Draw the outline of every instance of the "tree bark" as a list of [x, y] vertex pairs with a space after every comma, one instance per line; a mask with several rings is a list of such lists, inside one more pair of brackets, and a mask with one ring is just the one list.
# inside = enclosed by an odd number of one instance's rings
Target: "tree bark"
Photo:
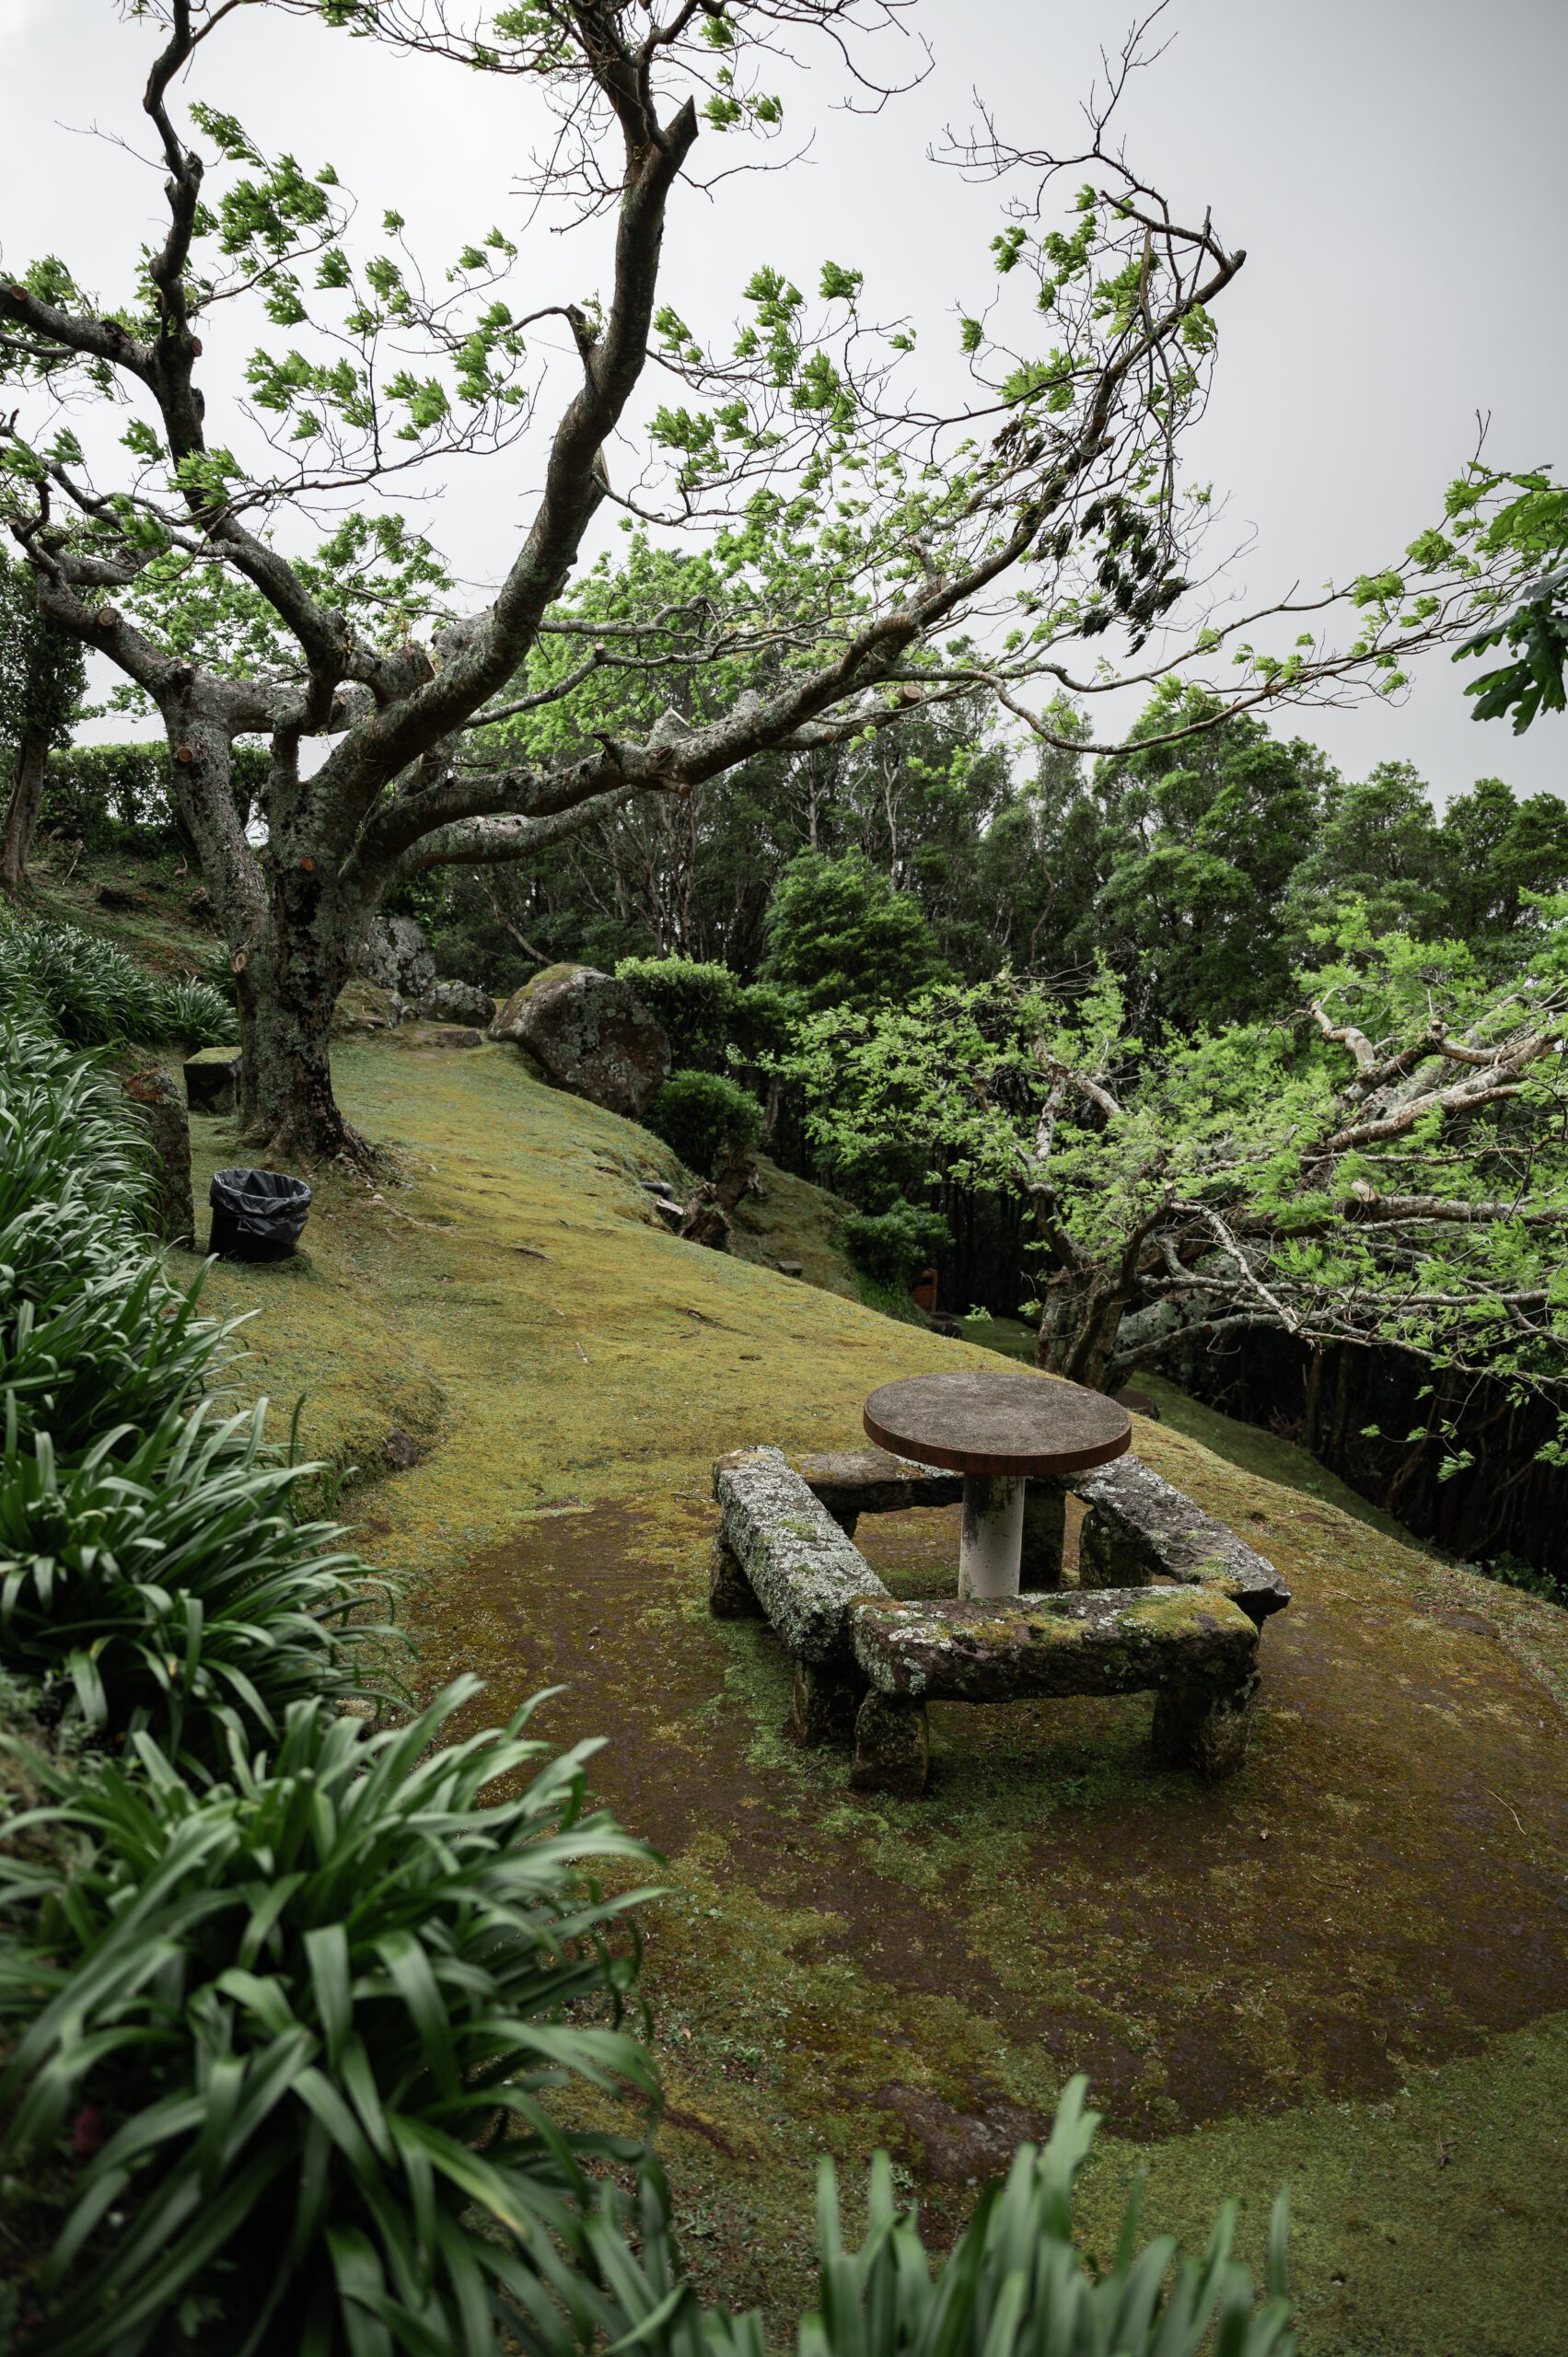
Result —
[[274, 743], [270, 840], [262, 848], [249, 842], [231, 793], [232, 744], [221, 720], [188, 702], [166, 713], [180, 809], [194, 840], [236, 976], [240, 1031], [240, 1134], [243, 1144], [273, 1158], [309, 1164], [342, 1157], [372, 1168], [380, 1158], [338, 1109], [333, 1093], [330, 1054], [333, 1015], [368, 912], [360, 898], [338, 882], [308, 787], [302, 790], [290, 748]]
[[240, 1106], [242, 1140], [275, 1157], [309, 1163], [343, 1157], [363, 1167], [374, 1167], [381, 1158], [335, 1103], [331, 1067], [331, 1044], [335, 1004], [350, 974], [366, 912], [316, 870], [268, 862], [268, 912], [238, 978], [241, 1037]]
[[16, 778], [0, 831], [0, 887], [11, 900], [19, 900], [26, 886], [29, 862], [41, 807], [48, 749], [47, 733], [31, 727], [23, 733], [17, 749]]

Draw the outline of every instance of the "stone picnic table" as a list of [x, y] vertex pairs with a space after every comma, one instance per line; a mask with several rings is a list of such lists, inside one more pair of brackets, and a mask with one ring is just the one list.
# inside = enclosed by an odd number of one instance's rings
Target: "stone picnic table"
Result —
[[959, 1597], [1007, 1598], [1020, 1594], [1026, 1503], [1028, 1483], [1053, 1482], [1109, 1462], [1129, 1449], [1132, 1430], [1127, 1411], [1107, 1397], [1071, 1383], [1003, 1371], [966, 1369], [906, 1378], [879, 1387], [865, 1402], [863, 1420], [869, 1439], [894, 1457], [962, 1473], [963, 1484], [958, 1585]]
[[[1128, 1411], [1102, 1396], [1039, 1374], [960, 1370], [889, 1384], [869, 1396], [863, 1417], [873, 1447], [794, 1456], [768, 1443], [737, 1449], [714, 1463], [714, 1488], [721, 1515], [710, 1562], [710, 1608], [718, 1619], [764, 1618], [795, 1663], [789, 1732], [800, 1742], [852, 1745], [851, 1789], [913, 1796], [925, 1790], [929, 1771], [927, 1702], [1004, 1703], [1033, 1697], [1154, 1692], [1153, 1747], [1157, 1760], [1214, 1778], [1242, 1766], [1258, 1685], [1259, 1632], [1290, 1594], [1275, 1567], [1132, 1454]], [[853, 1541], [861, 1516], [957, 1504], [964, 1507], [958, 1596], [897, 1599]], [[1064, 1578], [1063, 1539], [1069, 1492], [1085, 1504], [1075, 1585]]]

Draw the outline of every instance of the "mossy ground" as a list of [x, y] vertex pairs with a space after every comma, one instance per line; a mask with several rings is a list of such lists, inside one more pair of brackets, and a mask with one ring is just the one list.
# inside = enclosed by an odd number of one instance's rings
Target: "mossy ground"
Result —
[[[306, 1449], [379, 1470], [395, 1428], [428, 1452], [362, 1497], [367, 1548], [408, 1575], [426, 1681], [477, 1667], [494, 1715], [543, 1684], [564, 1685], [543, 1722], [559, 1738], [608, 1735], [597, 1781], [625, 1819], [665, 1850], [668, 1895], [648, 1910], [645, 1984], [669, 2100], [661, 2132], [691, 2259], [712, 2288], [786, 2315], [807, 2294], [812, 2156], [831, 2151], [850, 2168], [887, 2142], [939, 2234], [1083, 2066], [1109, 2119], [1083, 2205], [1088, 2243], [1106, 2250], [1132, 2174], [1149, 2171], [1149, 2223], [1199, 2237], [1232, 2192], [1254, 2258], [1274, 2189], [1292, 2188], [1296, 2286], [1314, 2357], [1546, 2357], [1568, 2340], [1568, 2304], [1554, 2263], [1568, 2226], [1565, 1724], [1568, 1616], [1438, 1562], [1329, 1504], [1232, 1465], [1167, 1424], [1137, 1427], [1140, 1452], [1282, 1566], [1295, 1599], [1263, 1636], [1264, 1706], [1252, 1759], [1234, 1782], [1210, 1788], [1147, 1762], [1147, 1697], [934, 1712], [935, 1790], [923, 1803], [852, 1802], [842, 1754], [796, 1751], [782, 1737], [789, 1667], [765, 1629], [711, 1620], [704, 1605], [712, 1458], [747, 1442], [854, 1446], [865, 1393], [894, 1376], [975, 1362], [979, 1352], [661, 1230], [635, 1180], [668, 1166], [646, 1133], [529, 1081], [506, 1050], [452, 1051], [418, 1033], [343, 1049], [338, 1087], [354, 1120], [401, 1157], [402, 1186], [321, 1179], [301, 1262], [214, 1271], [207, 1297], [226, 1312], [259, 1308], [247, 1381], [287, 1407], [303, 1391]], [[953, 1515], [933, 1513], [863, 1522], [860, 1538], [899, 1593], [933, 1593], [952, 1575]], [[227, 1123], [198, 1122], [198, 1183], [233, 1150]]]

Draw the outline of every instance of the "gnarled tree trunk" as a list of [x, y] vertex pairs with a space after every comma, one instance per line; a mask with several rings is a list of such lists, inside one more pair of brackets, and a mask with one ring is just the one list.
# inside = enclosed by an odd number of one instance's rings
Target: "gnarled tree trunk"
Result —
[[248, 953], [238, 981], [241, 1038], [240, 1097], [242, 1138], [247, 1144], [277, 1157], [310, 1162], [345, 1156], [361, 1165], [375, 1160], [374, 1152], [340, 1110], [333, 1092], [330, 1051], [334, 1006], [350, 970], [352, 941], [337, 911], [328, 911], [310, 922], [270, 922]]
[[187, 701], [166, 712], [180, 806], [196, 845], [236, 977], [241, 1041], [241, 1139], [253, 1151], [307, 1163], [344, 1156], [367, 1167], [377, 1157], [335, 1104], [330, 1058], [332, 1018], [367, 911], [359, 896], [343, 888], [307, 784], [302, 787], [291, 748], [274, 743], [267, 844], [249, 841], [231, 791], [232, 743], [223, 720]]
[[1051, 1281], [1038, 1334], [1035, 1361], [1040, 1366], [1094, 1390], [1110, 1388], [1117, 1335], [1129, 1295], [1115, 1273], [1097, 1268], [1060, 1274]]
[[29, 860], [41, 807], [48, 750], [48, 737], [42, 729], [31, 728], [24, 733], [18, 744], [15, 782], [0, 830], [0, 887], [13, 901], [20, 897], [26, 884]]

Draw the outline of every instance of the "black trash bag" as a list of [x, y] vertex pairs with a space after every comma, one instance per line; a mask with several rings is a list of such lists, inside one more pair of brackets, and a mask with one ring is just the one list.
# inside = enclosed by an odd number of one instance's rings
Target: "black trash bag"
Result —
[[208, 1193], [213, 1214], [209, 1253], [250, 1263], [274, 1261], [291, 1257], [306, 1225], [313, 1192], [308, 1183], [283, 1174], [258, 1169], [230, 1168], [215, 1174]]

